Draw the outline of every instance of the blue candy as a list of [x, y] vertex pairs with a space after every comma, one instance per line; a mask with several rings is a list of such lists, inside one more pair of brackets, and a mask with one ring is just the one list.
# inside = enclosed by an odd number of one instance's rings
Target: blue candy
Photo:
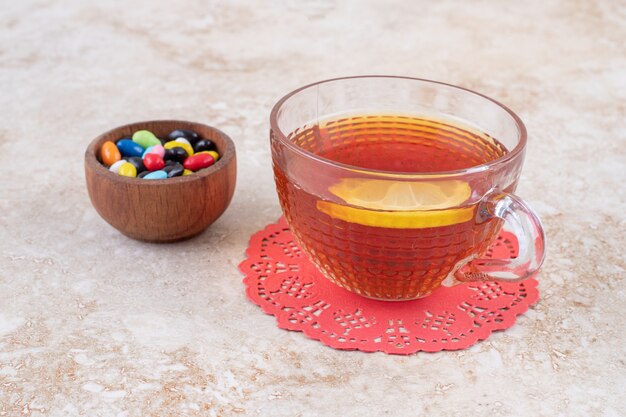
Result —
[[130, 139], [125, 138], [117, 141], [117, 147], [121, 154], [126, 157], [142, 157], [144, 152], [144, 148], [140, 145]]
[[155, 171], [151, 172], [143, 177], [143, 179], [165, 179], [167, 178], [167, 174], [166, 172], [162, 170], [157, 170], [159, 171]]

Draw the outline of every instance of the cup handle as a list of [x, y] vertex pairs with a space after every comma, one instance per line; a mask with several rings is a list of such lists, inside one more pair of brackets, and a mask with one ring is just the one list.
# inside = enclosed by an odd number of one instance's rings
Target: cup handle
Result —
[[519, 250], [517, 257], [508, 259], [498, 259], [478, 258], [467, 261], [455, 273], [455, 278], [459, 281], [465, 282], [470, 281], [480, 281], [499, 280], [512, 282], [526, 279], [536, 274], [542, 265], [545, 255], [545, 234], [540, 220], [536, 213], [520, 198], [510, 193], [497, 192], [487, 195], [479, 205], [477, 209], [477, 216], [476, 221], [480, 223], [485, 221], [501, 219], [511, 228], [518, 240]]

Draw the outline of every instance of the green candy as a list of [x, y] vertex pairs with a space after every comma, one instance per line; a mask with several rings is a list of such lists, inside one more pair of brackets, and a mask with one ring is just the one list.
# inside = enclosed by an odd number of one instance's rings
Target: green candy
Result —
[[140, 145], [145, 149], [151, 146], [160, 145], [161, 143], [159, 139], [151, 132], [147, 130], [140, 130], [135, 132], [132, 137], [132, 141]]

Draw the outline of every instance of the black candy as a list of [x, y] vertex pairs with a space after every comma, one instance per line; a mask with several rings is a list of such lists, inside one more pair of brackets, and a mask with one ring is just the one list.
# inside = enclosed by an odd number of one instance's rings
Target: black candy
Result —
[[183, 174], [184, 169], [183, 165], [177, 162], [175, 162], [175, 163], [167, 165], [162, 169], [167, 173], [168, 178], [170, 178], [180, 176]]
[[149, 171], [144, 171], [140, 173], [137, 176], [137, 178], [142, 178], [149, 174], [151, 172]]
[[147, 169], [146, 168], [141, 157], [129, 157], [131, 158], [127, 158], [127, 162], [131, 163], [136, 169], [138, 174], [143, 172]]
[[182, 147], [178, 147], [178, 146], [173, 148], [165, 150], [164, 158], [162, 158], [166, 161], [168, 161], [172, 160], [176, 162], [183, 163], [184, 161], [188, 156], [187, 152]]
[[214, 143], [210, 140], [206, 139], [201, 139], [194, 145], [193, 146], [194, 152], [209, 151], [216, 151], [216, 147]]
[[199, 135], [195, 132], [190, 130], [184, 129], [176, 129], [168, 134], [167, 141], [171, 141], [182, 137], [186, 139], [190, 142], [192, 146], [201, 139]]

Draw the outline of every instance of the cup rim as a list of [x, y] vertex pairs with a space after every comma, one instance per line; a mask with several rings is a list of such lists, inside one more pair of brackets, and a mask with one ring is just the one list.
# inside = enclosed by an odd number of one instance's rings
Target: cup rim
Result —
[[[308, 84], [292, 91], [281, 98], [273, 107], [270, 114], [270, 128], [276, 138], [283, 144], [295, 152], [305, 157], [326, 165], [360, 172], [381, 175], [390, 175], [401, 177], [426, 177], [464, 175], [486, 171], [498, 165], [505, 164], [514, 159], [523, 152], [527, 142], [527, 130], [520, 117], [505, 105], [485, 95], [464, 87], [438, 81], [414, 77], [385, 75], [361, 75], [332, 78]], [[400, 79], [437, 84], [464, 91], [487, 100], [501, 108], [511, 116], [519, 130], [519, 141], [514, 148], [502, 156], [486, 163], [462, 169], [445, 171], [429, 172], [413, 172], [391, 171], [367, 168], [338, 162], [325, 158], [303, 149], [289, 140], [283, 131], [279, 128], [277, 119], [279, 110], [286, 101], [300, 92], [315, 86], [331, 82], [359, 78], [379, 78]]]

